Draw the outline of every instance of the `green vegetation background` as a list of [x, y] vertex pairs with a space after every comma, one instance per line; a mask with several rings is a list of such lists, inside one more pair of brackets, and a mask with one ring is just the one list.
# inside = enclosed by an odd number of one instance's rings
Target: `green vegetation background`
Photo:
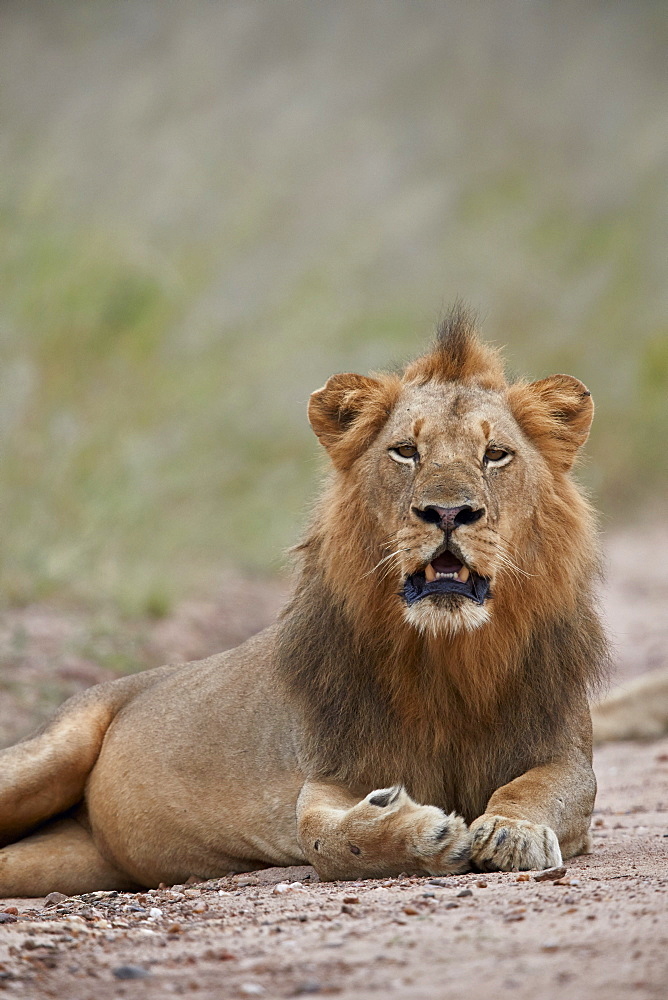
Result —
[[597, 404], [597, 421], [581, 474], [612, 525], [656, 512], [666, 484], [668, 358], [666, 45], [668, 8], [661, 3], [575, 3], [502, 0], [493, 4], [391, 0], [173, 2], [145, 0], [46, 3], [4, 2], [0, 16], [0, 282], [0, 405], [1, 601], [26, 602], [48, 596], [110, 604], [130, 613], [164, 614], [175, 600], [211, 587], [223, 565], [273, 574], [296, 535], [323, 465], [304, 416], [308, 394], [335, 371], [377, 369], [420, 352], [447, 303], [460, 296], [477, 308], [487, 337], [505, 346], [512, 370], [537, 377], [566, 370], [588, 382]]

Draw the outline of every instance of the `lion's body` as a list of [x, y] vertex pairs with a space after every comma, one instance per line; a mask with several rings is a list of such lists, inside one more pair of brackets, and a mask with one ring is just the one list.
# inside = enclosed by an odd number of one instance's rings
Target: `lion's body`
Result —
[[22, 895], [175, 882], [267, 865], [313, 863], [323, 878], [462, 870], [471, 858], [480, 868], [538, 867], [586, 849], [594, 791], [587, 691], [605, 662], [605, 643], [591, 600], [597, 574], [596, 536], [590, 511], [567, 472], [591, 421], [591, 402], [581, 383], [562, 375], [533, 385], [506, 385], [496, 355], [478, 343], [461, 316], [452, 321], [435, 350], [399, 376], [336, 376], [311, 399], [310, 419], [336, 467], [301, 546], [302, 568], [294, 596], [275, 625], [232, 652], [95, 688], [67, 704], [46, 731], [0, 756], [0, 835], [9, 846], [0, 852], [0, 893]]
[[[186, 880], [190, 874], [209, 877], [262, 864], [286, 865], [304, 862], [296, 838], [295, 804], [304, 779], [300, 776], [294, 747], [285, 736], [294, 730], [295, 713], [281, 693], [272, 669], [272, 629], [230, 652], [182, 667], [132, 701], [120, 712], [110, 727], [87, 791], [88, 812], [94, 836], [105, 839], [107, 854], [140, 884]], [[119, 770], [127, 776], [121, 785], [118, 781]], [[160, 749], [147, 757], [146, 747]]]

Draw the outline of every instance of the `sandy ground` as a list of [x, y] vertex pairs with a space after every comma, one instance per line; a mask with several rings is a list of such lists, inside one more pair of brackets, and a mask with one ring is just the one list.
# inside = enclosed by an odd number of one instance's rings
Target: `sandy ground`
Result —
[[600, 748], [595, 761], [601, 789], [594, 819], [594, 853], [572, 861], [560, 882], [538, 882], [529, 874], [468, 875], [438, 879], [403, 878], [349, 883], [317, 883], [312, 868], [278, 869], [186, 887], [138, 894], [92, 894], [45, 907], [43, 901], [14, 901], [15, 919], [0, 926], [0, 986], [17, 995], [93, 999], [119, 996], [155, 998], [193, 992], [202, 997], [283, 997], [322, 993], [351, 997], [459, 998], [479, 994], [520, 998], [665, 998], [668, 969], [668, 739], [646, 746], [619, 744]]
[[[538, 882], [532, 875], [504, 874], [319, 884], [311, 868], [272, 870], [207, 883], [134, 894], [95, 894], [67, 899], [2, 901], [0, 916], [0, 989], [17, 996], [70, 998], [157, 997], [193, 992], [203, 998], [282, 997], [321, 993], [352, 997], [459, 998], [484, 992], [490, 997], [663, 998], [668, 995], [668, 738], [649, 744], [619, 744], [600, 747], [594, 760], [600, 788], [593, 824], [594, 853], [569, 862], [565, 878]], [[2, 704], [0, 723], [5, 741], [46, 713], [49, 700], [119, 672], [109, 663], [101, 668], [94, 660], [101, 636], [82, 615], [51, 607], [8, 612], [0, 623]], [[617, 538], [609, 542], [609, 581], [603, 605], [615, 637], [617, 678], [627, 677], [667, 663], [668, 532]], [[143, 664], [198, 655], [237, 642], [270, 618], [281, 599], [280, 587], [268, 591], [260, 583], [227, 583], [215, 601], [185, 606], [175, 616], [131, 637], [131, 650]]]

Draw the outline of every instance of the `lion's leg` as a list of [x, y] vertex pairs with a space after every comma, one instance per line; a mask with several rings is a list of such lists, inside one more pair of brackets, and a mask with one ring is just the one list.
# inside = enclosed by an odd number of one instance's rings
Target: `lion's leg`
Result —
[[404, 871], [429, 873], [433, 875], [465, 871], [468, 866], [470, 837], [464, 820], [455, 814], [446, 815], [440, 808], [416, 804], [401, 786], [375, 790], [360, 800], [341, 786], [309, 781], [303, 787], [297, 806], [298, 838], [304, 854], [323, 880], [340, 880], [397, 875]]
[[44, 896], [52, 891], [59, 891], [69, 895], [98, 890], [111, 889], [125, 890], [139, 888], [130, 879], [107, 862], [98, 851], [89, 833], [73, 817], [50, 822], [36, 833], [0, 850], [0, 898]]
[[32, 737], [0, 753], [0, 846], [12, 842], [57, 814], [66, 811], [81, 800], [88, 776], [96, 760], [109, 723], [121, 707], [131, 698], [161, 678], [171, 668], [161, 668], [91, 688], [66, 702], [47, 726]]
[[2, 752], [0, 756], [0, 843], [10, 843], [51, 817], [70, 808], [81, 799], [87, 777], [97, 757], [109, 720], [105, 704], [73, 705], [42, 733]]
[[471, 860], [476, 866], [484, 871], [542, 869], [561, 864], [563, 859], [589, 850], [590, 840], [588, 831], [595, 798], [596, 784], [591, 766], [584, 756], [575, 756], [569, 761], [544, 765], [530, 770], [496, 791], [489, 800], [485, 813], [470, 824], [473, 835]]

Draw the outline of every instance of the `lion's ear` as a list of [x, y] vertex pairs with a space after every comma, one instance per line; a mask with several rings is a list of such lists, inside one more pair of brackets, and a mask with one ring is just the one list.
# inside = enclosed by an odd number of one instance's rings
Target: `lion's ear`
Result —
[[594, 405], [589, 391], [583, 383], [573, 376], [557, 374], [533, 383], [512, 385], [509, 390], [509, 400], [518, 423], [553, 463], [564, 470], [571, 469], [577, 451], [587, 440], [594, 413]]
[[329, 453], [335, 465], [341, 469], [348, 468], [370, 442], [390, 414], [396, 398], [395, 381], [385, 377], [380, 380], [352, 373], [332, 375], [322, 388], [312, 393], [308, 406], [308, 418], [314, 432]]

